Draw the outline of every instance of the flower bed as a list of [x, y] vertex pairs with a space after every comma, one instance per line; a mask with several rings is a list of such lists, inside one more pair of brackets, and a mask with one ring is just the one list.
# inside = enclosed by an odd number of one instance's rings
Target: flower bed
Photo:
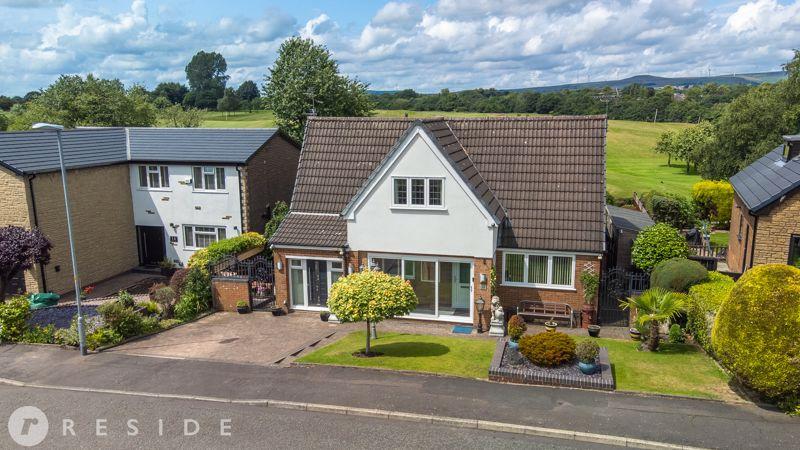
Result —
[[507, 339], [500, 339], [497, 343], [489, 371], [489, 379], [495, 381], [509, 382], [526, 384], [586, 388], [604, 390], [615, 390], [615, 384], [606, 347], [600, 348], [598, 359], [598, 371], [590, 375], [583, 374], [578, 367], [577, 359], [571, 363], [551, 368], [536, 366], [519, 354], [518, 350], [509, 348], [507, 344]]

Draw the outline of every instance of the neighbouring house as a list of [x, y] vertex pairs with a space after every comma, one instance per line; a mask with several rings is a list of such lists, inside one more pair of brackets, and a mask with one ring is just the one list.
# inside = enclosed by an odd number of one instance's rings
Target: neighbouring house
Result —
[[735, 191], [732, 211], [727, 263], [731, 271], [741, 273], [755, 265], [773, 263], [794, 265], [800, 268], [800, 135], [783, 136], [784, 143], [729, 179]]
[[605, 247], [604, 188], [606, 118], [601, 116], [547, 117], [417, 120], [366, 118], [309, 118], [290, 212], [269, 242], [274, 250], [276, 301], [290, 309], [325, 310], [330, 285], [343, 275], [369, 266], [406, 278], [414, 288], [420, 302], [412, 318], [477, 324], [476, 301], [483, 299], [485, 311], [490, 308], [492, 274], [496, 271], [496, 293], [506, 307], [515, 307], [522, 299], [568, 303], [578, 312], [583, 302], [579, 274], [584, 270], [599, 271]]
[[642, 229], [654, 225], [654, 222], [646, 212], [633, 209], [619, 207], [611, 205], [606, 206], [607, 217], [608, 257], [606, 261], [608, 267], [612, 267], [624, 270], [630, 270], [634, 269], [631, 260], [631, 253], [634, 241]]
[[[222, 238], [248, 231], [262, 231], [276, 201], [290, 201], [299, 155], [299, 147], [275, 129], [79, 128], [62, 131], [63, 147], [80, 277], [84, 285], [106, 279], [141, 265], [154, 265], [167, 258], [179, 265], [185, 264], [194, 251]], [[70, 292], [73, 288], [56, 134], [46, 131], [0, 132], [0, 226], [15, 225], [27, 228], [38, 227], [53, 243], [50, 263], [21, 275], [12, 290], [16, 292]]]

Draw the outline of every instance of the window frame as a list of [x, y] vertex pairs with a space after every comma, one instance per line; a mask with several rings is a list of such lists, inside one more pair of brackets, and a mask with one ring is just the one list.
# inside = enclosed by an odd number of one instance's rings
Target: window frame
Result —
[[[554, 252], [528, 251], [502, 251], [502, 284], [507, 286], [530, 287], [557, 290], [565, 290], [576, 291], [575, 282], [575, 270], [577, 262], [577, 254]], [[554, 273], [553, 266], [555, 257], [570, 258], [572, 263], [571, 266], [570, 279], [571, 283], [569, 285], [553, 284], [553, 279]], [[530, 256], [547, 257], [547, 272], [546, 283], [533, 283], [529, 282]], [[523, 282], [511, 281], [506, 280], [506, 273], [507, 255], [522, 255], [524, 264], [523, 269]]]
[[[425, 209], [442, 210], [446, 209], [445, 200], [445, 177], [402, 176], [391, 176], [391, 207], [394, 209]], [[416, 204], [412, 203], [412, 185], [415, 180], [424, 180], [424, 203], [420, 204]], [[440, 204], [431, 204], [430, 180], [439, 180], [441, 188], [439, 194]], [[405, 203], [397, 203], [397, 180], [405, 180]]]
[[[137, 189], [142, 190], [163, 191], [167, 191], [171, 190], [169, 180], [169, 167], [165, 165], [151, 164], [137, 164], [138, 184]], [[159, 186], [151, 186], [151, 178], [154, 174], [157, 177]], [[146, 182], [146, 185], [142, 185], [142, 181]], [[144, 180], [143, 180], [142, 175], [144, 175]], [[151, 168], [156, 168], [152, 170]]]
[[[796, 259], [800, 261], [800, 234], [790, 234], [787, 265], [800, 268], [800, 266], [795, 266], [792, 261]], [[797, 254], [794, 253], [796, 249]]]
[[[214, 235], [215, 239], [214, 243], [227, 238], [227, 230], [226, 226], [189, 224], [182, 225], [183, 231], [184, 249], [189, 250], [199, 250], [208, 247], [197, 247], [197, 232], [196, 228], [214, 228], [215, 232]], [[187, 230], [191, 230], [191, 242], [188, 242]], [[211, 235], [211, 232], [200, 232], [204, 235]]]
[[[227, 193], [226, 172], [225, 166], [192, 166], [192, 187], [193, 191], [198, 192]], [[205, 177], [210, 175], [214, 177], [214, 189], [208, 189]], [[199, 169], [200, 177], [196, 177], [198, 169]]]

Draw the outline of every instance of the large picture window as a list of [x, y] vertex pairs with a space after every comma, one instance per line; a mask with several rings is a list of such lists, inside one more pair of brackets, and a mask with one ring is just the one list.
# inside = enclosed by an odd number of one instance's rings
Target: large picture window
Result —
[[185, 247], [190, 248], [205, 248], [213, 243], [226, 238], [226, 227], [204, 226], [184, 225], [184, 233]]
[[396, 207], [427, 208], [442, 208], [444, 205], [444, 179], [438, 178], [395, 177], [393, 180], [393, 195], [392, 204]]
[[794, 266], [800, 268], [800, 235], [792, 235], [790, 241], [789, 257], [788, 264]]
[[157, 189], [169, 187], [169, 174], [167, 166], [147, 165], [138, 165], [139, 179], [139, 187], [144, 188]]
[[193, 168], [193, 187], [197, 190], [208, 190], [212, 191], [217, 190], [225, 190], [225, 167], [211, 167], [205, 166], [201, 167], [197, 166]]
[[542, 253], [527, 253], [505, 252], [503, 263], [503, 284], [522, 285], [539, 287], [570, 288], [574, 287], [574, 256]]

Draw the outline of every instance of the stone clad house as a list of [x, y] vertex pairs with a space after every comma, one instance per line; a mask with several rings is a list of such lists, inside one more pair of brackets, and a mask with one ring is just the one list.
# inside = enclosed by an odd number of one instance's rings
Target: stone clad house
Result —
[[741, 273], [755, 265], [773, 263], [793, 265], [800, 268], [800, 135], [784, 136], [784, 144], [770, 152], [729, 179], [735, 191], [729, 238], [728, 265], [731, 271]]
[[492, 272], [496, 270], [496, 292], [505, 306], [516, 306], [521, 299], [569, 303], [579, 312], [583, 299], [579, 276], [582, 270], [599, 271], [605, 244], [604, 185], [606, 118], [590, 116], [420, 120], [365, 118], [311, 118], [308, 123], [290, 213], [270, 240], [276, 262], [275, 285], [277, 303], [296, 310], [325, 310], [330, 284], [345, 274], [370, 266], [403, 277], [413, 285], [420, 304], [410, 318], [477, 324], [476, 301], [483, 298], [486, 310], [490, 307]]
[[[184, 265], [193, 252], [219, 239], [250, 231], [262, 232], [275, 201], [290, 201], [299, 155], [299, 147], [275, 129], [83, 128], [62, 132], [70, 203], [72, 211], [79, 271], [83, 286], [100, 281], [142, 265], [156, 265], [165, 258]], [[50, 263], [25, 273], [12, 285], [12, 293], [45, 291], [65, 293], [73, 289], [56, 134], [48, 131], [0, 132], [0, 226], [15, 225], [27, 228], [38, 227], [53, 243]]]

